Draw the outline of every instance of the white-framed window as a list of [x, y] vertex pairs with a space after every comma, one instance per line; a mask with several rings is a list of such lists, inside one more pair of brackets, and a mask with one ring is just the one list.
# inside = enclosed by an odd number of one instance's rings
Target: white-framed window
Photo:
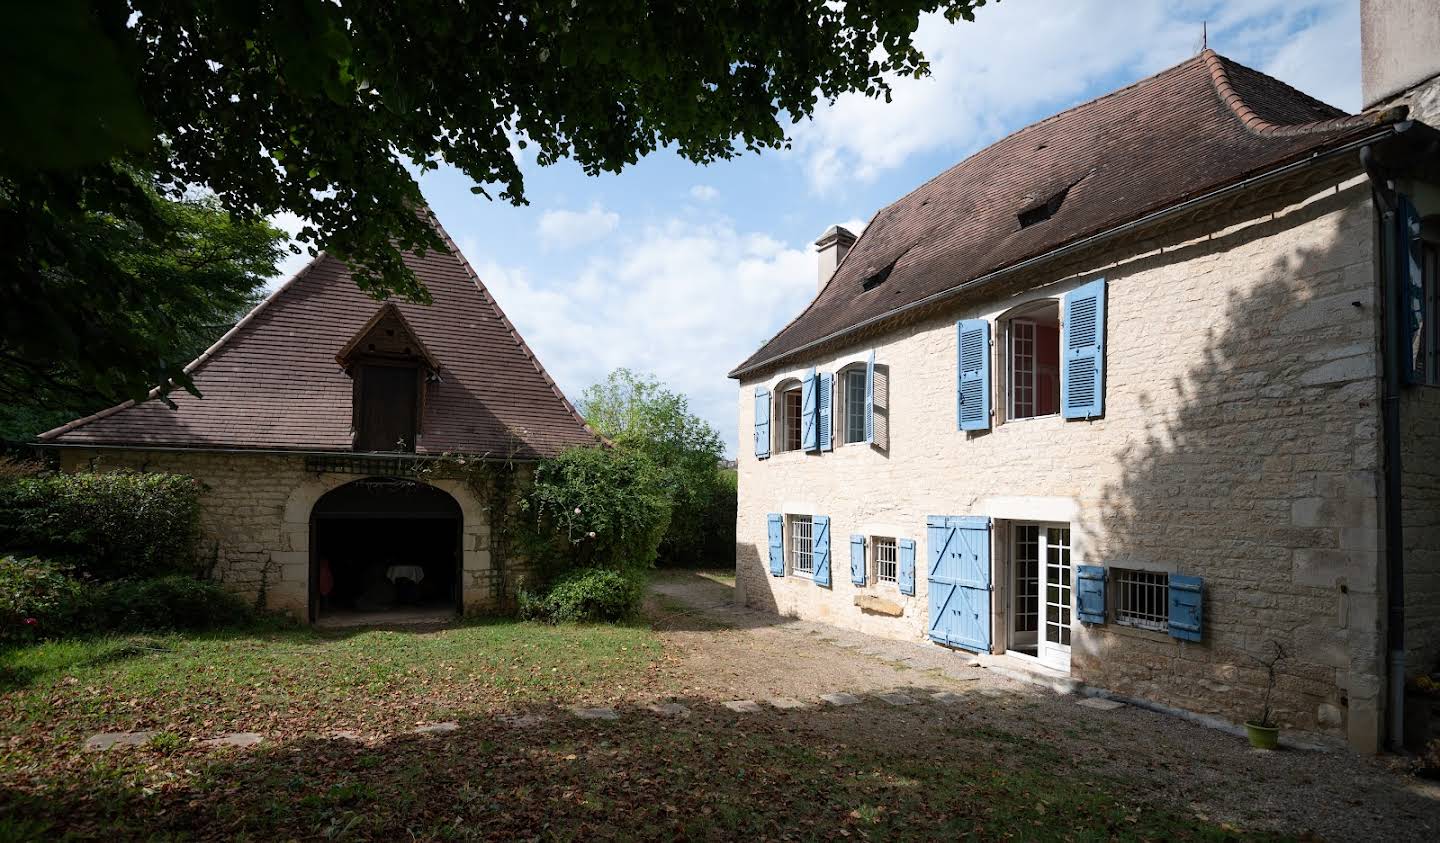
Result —
[[895, 537], [881, 537], [877, 536], [871, 538], [874, 574], [874, 581], [878, 584], [896, 585], [898, 580], [898, 546]]
[[843, 417], [841, 428], [841, 444], [865, 442], [866, 370], [862, 367], [853, 367], [844, 371], [842, 383]]
[[1115, 623], [1159, 631], [1168, 630], [1169, 598], [1168, 573], [1112, 568], [1110, 574], [1114, 596]]
[[797, 382], [793, 382], [777, 390], [777, 451], [799, 451], [802, 446], [802, 420], [803, 398], [801, 385]]
[[1006, 418], [1016, 420], [1058, 414], [1060, 409], [1060, 340], [1059, 303], [1054, 300], [1045, 300], [1018, 311], [1003, 321], [1006, 394]]
[[787, 520], [791, 574], [803, 576], [813, 576], [814, 570], [813, 517], [809, 515], [788, 515]]
[[1040, 526], [1032, 524], [1018, 524], [1014, 526], [1013, 555], [1015, 568], [1014, 599], [1014, 631], [1018, 633], [1033, 633], [1038, 631], [1040, 583]]

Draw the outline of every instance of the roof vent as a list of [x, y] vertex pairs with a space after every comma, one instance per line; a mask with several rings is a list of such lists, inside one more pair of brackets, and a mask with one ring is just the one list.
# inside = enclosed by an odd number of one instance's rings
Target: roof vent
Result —
[[1050, 218], [1058, 211], [1065, 199], [1071, 186], [1067, 186], [1042, 203], [1021, 211], [1017, 215], [1021, 230], [1044, 221]]

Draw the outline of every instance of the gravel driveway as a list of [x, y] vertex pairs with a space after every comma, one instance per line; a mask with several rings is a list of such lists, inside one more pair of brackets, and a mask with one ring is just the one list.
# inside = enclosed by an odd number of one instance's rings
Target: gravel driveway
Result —
[[[862, 694], [898, 690], [928, 693], [947, 691], [964, 695], [973, 723], [1027, 740], [1043, 742], [1068, 758], [1132, 780], [1152, 781], [1155, 799], [1190, 810], [1199, 818], [1245, 828], [1339, 840], [1440, 840], [1440, 785], [1393, 772], [1384, 758], [1364, 758], [1342, 750], [1253, 751], [1242, 738], [1175, 717], [1128, 706], [1108, 712], [1077, 705], [1079, 698], [1006, 677], [973, 664], [968, 655], [925, 644], [889, 640], [733, 606], [733, 588], [719, 577], [666, 571], [653, 584], [650, 611], [665, 641], [674, 678], [687, 697], [717, 700], [788, 698], [811, 701], [826, 693]], [[899, 739], [925, 740], [925, 736], [895, 736]]]

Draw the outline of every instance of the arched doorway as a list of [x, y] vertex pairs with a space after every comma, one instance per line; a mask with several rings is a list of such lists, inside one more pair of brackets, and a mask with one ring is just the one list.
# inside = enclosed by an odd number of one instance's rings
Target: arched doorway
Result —
[[459, 611], [461, 604], [461, 537], [463, 518], [460, 506], [450, 494], [427, 484], [396, 478], [372, 477], [344, 484], [322, 495], [313, 506], [310, 519], [310, 620], [315, 623], [342, 625], [407, 620], [442, 620]]

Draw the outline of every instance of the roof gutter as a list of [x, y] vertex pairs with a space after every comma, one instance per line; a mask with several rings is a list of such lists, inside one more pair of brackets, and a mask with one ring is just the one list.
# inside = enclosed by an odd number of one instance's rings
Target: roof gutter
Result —
[[1313, 153], [1309, 156], [1148, 214], [1131, 221], [1085, 237], [930, 295], [803, 344], [791, 350], [752, 364], [738, 367], [729, 373], [728, 377], [737, 379], [748, 373], [800, 354], [805, 351], [861, 331], [874, 325], [937, 303], [1033, 267], [1194, 210], [1256, 186], [1280, 179], [1338, 157], [1345, 156], [1393, 135], [1399, 131], [1396, 125], [1387, 125], [1382, 129], [1329, 149]]

